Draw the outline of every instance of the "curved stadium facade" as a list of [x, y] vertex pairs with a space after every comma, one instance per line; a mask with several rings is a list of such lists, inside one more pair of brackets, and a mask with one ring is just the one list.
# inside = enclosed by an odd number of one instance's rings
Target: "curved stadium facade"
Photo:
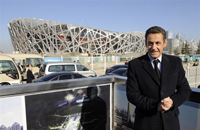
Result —
[[144, 42], [145, 44], [144, 32], [135, 32], [123, 33], [104, 30], [87, 27], [80, 26], [76, 25], [40, 19], [30, 18], [18, 18], [12, 20], [8, 23], [8, 27], [10, 34], [13, 46], [15, 51], [19, 51], [21, 53], [30, 53], [53, 54], [66, 54], [74, 52], [96, 54], [104, 54], [108, 53], [112, 54], [117, 53], [145, 53], [145, 47]]

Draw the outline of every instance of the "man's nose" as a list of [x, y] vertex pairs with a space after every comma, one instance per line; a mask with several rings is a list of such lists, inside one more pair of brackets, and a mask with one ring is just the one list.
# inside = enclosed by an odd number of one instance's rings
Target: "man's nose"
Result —
[[156, 45], [154, 44], [152, 44], [151, 49], [156, 49]]

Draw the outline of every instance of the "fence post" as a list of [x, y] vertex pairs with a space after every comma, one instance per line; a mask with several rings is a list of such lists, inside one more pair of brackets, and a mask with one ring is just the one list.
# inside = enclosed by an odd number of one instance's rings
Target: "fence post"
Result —
[[61, 54], [61, 61], [63, 61], [63, 56]]
[[200, 66], [200, 58], [198, 56], [198, 66]]
[[[79, 58], [79, 56], [76, 57], [76, 62], [78, 62]], [[80, 62], [80, 61], [79, 60], [79, 62]]]
[[189, 83], [189, 77], [190, 79], [189, 73], [189, 69], [190, 63], [187, 63], [187, 78]]
[[106, 71], [106, 56], [104, 56], [104, 71]]
[[92, 56], [92, 60], [91, 58], [92, 65], [91, 63], [92, 66], [91, 67], [93, 71], [93, 54]]

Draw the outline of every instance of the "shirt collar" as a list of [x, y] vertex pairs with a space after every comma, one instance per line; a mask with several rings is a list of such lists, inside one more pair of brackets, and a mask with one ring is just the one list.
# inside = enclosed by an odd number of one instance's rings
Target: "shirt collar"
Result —
[[[148, 54], [148, 56], [151, 62], [153, 62], [153, 60], [156, 60], [153, 58]], [[161, 64], [162, 58], [162, 53], [159, 58], [156, 59], [159, 59], [159, 60]]]

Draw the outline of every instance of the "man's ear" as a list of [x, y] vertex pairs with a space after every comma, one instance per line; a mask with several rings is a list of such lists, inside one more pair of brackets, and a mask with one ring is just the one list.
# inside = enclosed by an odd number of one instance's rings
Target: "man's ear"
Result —
[[163, 47], [166, 47], [167, 45], [167, 38], [166, 40], [165, 38]]

